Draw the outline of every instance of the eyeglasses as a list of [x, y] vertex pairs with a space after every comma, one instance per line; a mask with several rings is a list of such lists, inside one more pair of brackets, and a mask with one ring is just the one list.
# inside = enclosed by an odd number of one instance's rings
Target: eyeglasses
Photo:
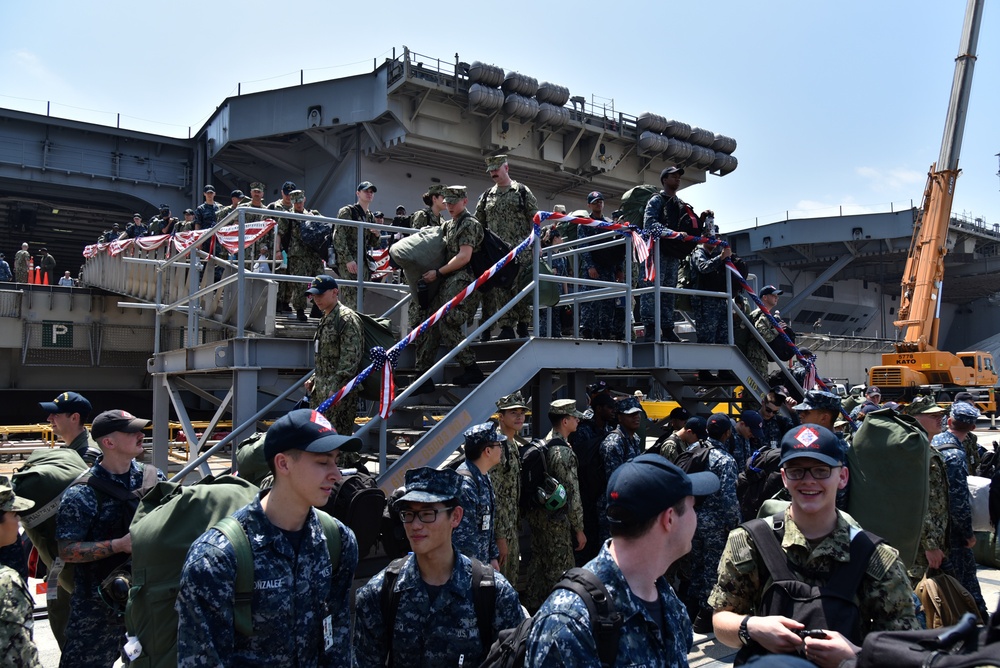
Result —
[[786, 478], [790, 480], [803, 480], [807, 472], [815, 480], [821, 480], [830, 478], [834, 468], [840, 468], [839, 466], [835, 467], [821, 465], [812, 467], [797, 467], [783, 468], [784, 473]]
[[434, 523], [437, 519], [439, 513], [448, 512], [455, 507], [451, 507], [432, 509], [423, 509], [418, 511], [406, 510], [401, 510], [397, 513], [401, 521], [405, 524], [412, 523], [415, 519], [419, 519], [422, 524]]
[[774, 414], [780, 410], [779, 408], [770, 406], [763, 406], [761, 410], [762, 414], [770, 415]]

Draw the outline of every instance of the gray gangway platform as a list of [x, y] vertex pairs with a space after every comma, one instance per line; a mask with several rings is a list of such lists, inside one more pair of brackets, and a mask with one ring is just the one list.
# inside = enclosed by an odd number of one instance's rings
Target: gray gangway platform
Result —
[[[180, 474], [198, 469], [207, 474], [207, 454], [253, 434], [262, 419], [273, 419], [290, 409], [303, 395], [302, 386], [314, 367], [313, 321], [304, 325], [275, 315], [277, 280], [306, 283], [312, 278], [249, 272], [250, 258], [242, 251], [228, 263], [192, 246], [169, 257], [162, 251], [146, 252], [136, 249], [113, 256], [106, 253], [88, 259], [82, 273], [85, 283], [126, 296], [119, 306], [155, 309], [158, 319], [187, 317], [189, 337], [177, 343], [157, 341], [157, 348], [147, 367], [153, 379], [154, 462], [165, 468], [169, 449], [168, 422], [179, 420], [189, 442], [192, 461]], [[463, 347], [470, 346], [488, 377], [475, 387], [460, 387], [449, 382], [459, 368], [451, 362], [458, 350], [439, 350], [438, 363], [422, 377], [414, 377], [412, 346], [406, 347], [395, 372], [399, 392], [388, 420], [379, 419], [374, 401], [358, 406], [371, 417], [356, 433], [365, 440], [365, 452], [377, 459], [380, 485], [387, 490], [401, 483], [406, 468], [441, 465], [456, 451], [465, 429], [492, 416], [497, 398], [520, 389], [532, 397], [532, 431], [538, 435], [547, 432], [547, 402], [560, 397], [576, 398], [583, 407], [584, 387], [598, 378], [607, 380], [616, 390], [676, 401], [694, 413], [707, 414], [715, 404], [737, 402], [736, 389], [742, 387], [742, 396], [758, 402], [768, 386], [734, 345], [689, 343], [635, 342], [629, 311], [621, 341], [538, 337], [479, 343], [479, 334], [501, 316], [505, 309], [487, 321], [469, 325]], [[537, 262], [533, 280], [516, 297], [535, 302], [533, 332], [540, 332], [539, 285], [547, 280], [572, 286], [559, 303], [575, 307], [574, 331], [578, 331], [579, 306], [589, 300], [624, 298], [626, 304], [643, 293], [653, 293], [659, 310], [660, 295], [676, 290], [539, 274]], [[390, 318], [402, 333], [408, 331], [405, 285], [365, 282], [356, 308]], [[631, 239], [607, 233], [587, 238], [588, 244], [625, 244], [631, 276]], [[232, 420], [233, 432], [210, 450], [205, 447], [219, 421]], [[577, 240], [546, 251], [575, 261], [583, 242]], [[241, 240], [244, 215], [256, 210], [241, 207], [215, 227], [239, 224]], [[190, 415], [195, 408], [212, 413], [207, 428], [196, 430]], [[431, 377], [438, 386], [432, 394], [415, 395], [412, 390]], [[699, 371], [720, 371], [713, 380], [700, 380]], [[725, 294], [692, 291], [693, 295], [727, 298]], [[317, 217], [283, 213], [282, 217], [305, 220]], [[352, 221], [324, 219], [333, 224], [358, 225]], [[745, 321], [746, 317], [734, 303], [733, 314]], [[215, 336], [205, 337], [206, 328], [214, 328]]]

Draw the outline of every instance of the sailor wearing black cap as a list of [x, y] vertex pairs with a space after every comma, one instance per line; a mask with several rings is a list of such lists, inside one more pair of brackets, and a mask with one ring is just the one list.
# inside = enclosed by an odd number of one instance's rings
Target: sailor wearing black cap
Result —
[[46, 421], [51, 423], [53, 434], [63, 442], [65, 447], [76, 451], [88, 465], [93, 465], [101, 455], [97, 442], [91, 436], [84, 424], [92, 411], [92, 406], [86, 398], [75, 392], [63, 392], [50, 402], [40, 402], [39, 406], [47, 415]]
[[[799, 653], [818, 666], [834, 666], [855, 658], [865, 635], [873, 631], [917, 629], [911, 586], [897, 552], [876, 536], [853, 527], [835, 505], [837, 489], [846, 486], [849, 475], [838, 439], [829, 429], [811, 423], [792, 428], [782, 439], [780, 463], [783, 483], [793, 500], [784, 514], [743, 524], [730, 534], [709, 603], [715, 610], [713, 620], [716, 637], [727, 646], [741, 648], [742, 660], [754, 655]], [[772, 577], [765, 562], [763, 540], [775, 545], [782, 552], [793, 577], [811, 587], [825, 586], [836, 573], [848, 578], [843, 568], [866, 564], [864, 572], [850, 574], [859, 578], [855, 602], [839, 608], [837, 614], [821, 615], [815, 607], [807, 612], [796, 604], [791, 615], [768, 607], [774, 599], [763, 597]], [[800, 630], [825, 630], [825, 637], [801, 637]], [[828, 610], [832, 600], [824, 596], [824, 610]]]
[[122, 410], [108, 410], [97, 416], [91, 425], [91, 434], [100, 447], [103, 457], [88, 472], [86, 478], [71, 486], [65, 493], [58, 510], [56, 528], [59, 556], [63, 562], [75, 564], [69, 617], [60, 662], [62, 668], [111, 666], [120, 655], [125, 641], [125, 619], [104, 601], [99, 590], [102, 581], [116, 569], [126, 564], [132, 549], [128, 527], [135, 512], [136, 505], [102, 490], [111, 489], [140, 498], [166, 476], [152, 466], [136, 462], [135, 458], [143, 454], [143, 430], [151, 423]]
[[[612, 537], [603, 546], [598, 556], [583, 567], [596, 575], [605, 586], [622, 621], [617, 642], [616, 665], [685, 666], [693, 640], [691, 623], [683, 606], [663, 575], [672, 564], [689, 551], [697, 522], [694, 497], [714, 493], [718, 488], [719, 480], [710, 472], [688, 474], [658, 455], [643, 454], [619, 467], [611, 477], [607, 489], [607, 507]], [[582, 598], [572, 591], [559, 589], [550, 594], [537, 613], [528, 641], [525, 666], [599, 666], [598, 649], [587, 608]]]
[[[253, 555], [254, 588], [251, 605], [254, 627], [252, 638], [235, 632], [233, 617], [234, 584], [236, 576], [236, 553], [230, 541], [218, 529], [210, 529], [191, 545], [182, 573], [176, 608], [178, 612], [178, 667], [183, 668], [210, 666], [355, 666], [350, 635], [350, 592], [359, 554], [355, 534], [338, 520], [326, 518], [322, 523], [317, 508], [326, 504], [335, 484], [342, 478], [337, 462], [341, 451], [358, 451], [362, 444], [358, 438], [338, 434], [320, 412], [300, 408], [278, 419], [268, 430], [264, 443], [264, 455], [274, 476], [274, 487], [261, 491], [255, 500], [232, 515], [247, 534]], [[339, 531], [340, 553], [336, 570], [332, 567], [324, 523], [333, 522], [333, 531]]]

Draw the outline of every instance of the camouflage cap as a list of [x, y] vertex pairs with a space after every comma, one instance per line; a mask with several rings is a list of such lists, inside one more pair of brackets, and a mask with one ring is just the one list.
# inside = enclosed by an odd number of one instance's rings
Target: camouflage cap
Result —
[[793, 410], [799, 411], [814, 410], [830, 410], [839, 412], [841, 407], [841, 399], [836, 395], [827, 391], [811, 390], [806, 392], [803, 401], [793, 407]]
[[446, 190], [446, 186], [439, 184], [436, 184], [429, 186], [427, 191], [428, 195], [433, 196], [443, 196]]
[[929, 396], [918, 395], [907, 405], [903, 409], [904, 413], [912, 416], [926, 414], [942, 414], [948, 411], [937, 404], [933, 397]]
[[561, 204], [557, 204], [553, 206], [553, 212], [556, 213], [566, 214], [567, 212], [566, 206]]
[[500, 155], [493, 156], [485, 158], [486, 171], [492, 171], [500, 169], [503, 165], [507, 163], [507, 155], [502, 154]]
[[259, 181], [255, 181], [250, 184], [250, 188], [251, 192], [255, 190], [265, 191], [266, 189], [265, 184]]
[[11, 482], [6, 476], [0, 476], [0, 511], [6, 512], [10, 511], [17, 512], [21, 512], [31, 509], [35, 505], [33, 501], [22, 497], [17, 497], [14, 492]]
[[961, 422], [975, 424], [976, 420], [980, 417], [980, 411], [974, 406], [965, 402], [958, 402], [953, 404], [951, 408], [950, 417], [955, 420]]
[[467, 197], [467, 187], [463, 185], [459, 186], [448, 186], [444, 191], [444, 198], [446, 203], [455, 203]]
[[461, 487], [461, 475], [454, 470], [448, 468], [439, 470], [429, 467], [423, 467], [405, 471], [405, 493], [396, 500], [396, 504], [409, 501], [425, 503], [444, 502], [459, 499]]
[[475, 425], [463, 433], [466, 446], [481, 445], [492, 443], [501, 443], [507, 440], [507, 437], [498, 430], [497, 425], [493, 422], [488, 422]]
[[496, 403], [498, 410], [523, 409], [527, 410], [528, 408], [521, 392], [518, 391], [500, 398]]
[[565, 415], [584, 419], [584, 414], [577, 410], [575, 399], [561, 399], [551, 402], [549, 412], [554, 415]]
[[616, 412], [620, 414], [631, 414], [637, 412], [642, 412], [642, 407], [638, 398], [632, 396], [619, 400], [616, 404]]
[[306, 197], [304, 191], [300, 190], [294, 190], [287, 194], [293, 202], [298, 201], [305, 201]]

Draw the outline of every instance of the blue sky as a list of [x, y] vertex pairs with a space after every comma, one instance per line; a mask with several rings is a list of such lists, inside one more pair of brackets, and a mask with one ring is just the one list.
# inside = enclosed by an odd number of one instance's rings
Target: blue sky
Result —
[[[302, 69], [307, 82], [367, 71], [402, 47], [443, 60], [483, 61], [569, 87], [573, 95], [613, 99], [615, 110], [637, 115], [646, 110], [737, 138], [738, 170], [684, 191], [684, 197], [698, 209], [713, 208], [723, 232], [795, 216], [885, 210], [919, 204], [930, 164], [937, 160], [966, 0], [845, 0], [646, 2], [637, 6], [593, 1], [444, 5], [431, 12], [417, 4], [388, 0], [366, 7], [320, 0], [297, 2], [230, 1], [149, 3], [106, 0], [99, 5], [58, 0], [31, 3], [4, 3], [0, 17], [0, 106], [44, 114], [48, 100], [55, 115], [114, 125], [120, 112], [123, 127], [182, 136], [199, 127], [227, 95], [296, 84]], [[1000, 224], [1000, 125], [996, 121], [1000, 90], [1000, 10], [986, 3], [954, 211]]]

